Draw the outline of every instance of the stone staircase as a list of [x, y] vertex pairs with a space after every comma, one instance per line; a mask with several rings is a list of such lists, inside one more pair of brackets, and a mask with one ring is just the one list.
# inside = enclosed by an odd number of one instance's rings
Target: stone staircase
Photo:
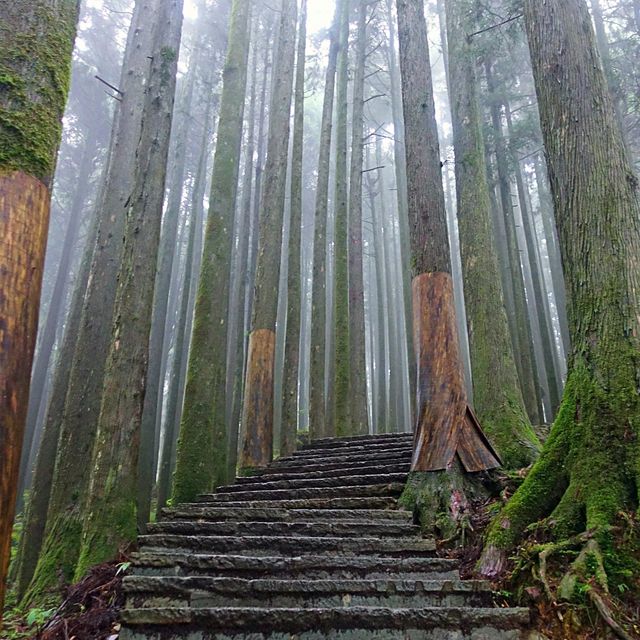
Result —
[[436, 557], [434, 540], [423, 538], [409, 513], [396, 507], [410, 468], [412, 436], [395, 434], [315, 441], [288, 458], [279, 459], [257, 476], [237, 479], [236, 484], [219, 488], [215, 494], [201, 496], [198, 502], [163, 511], [161, 520], [139, 539], [140, 549], [124, 582], [127, 599], [120, 640], [318, 640], [322, 639], [511, 640], [526, 638], [529, 610], [493, 608], [489, 585], [481, 581], [460, 581], [456, 561]]

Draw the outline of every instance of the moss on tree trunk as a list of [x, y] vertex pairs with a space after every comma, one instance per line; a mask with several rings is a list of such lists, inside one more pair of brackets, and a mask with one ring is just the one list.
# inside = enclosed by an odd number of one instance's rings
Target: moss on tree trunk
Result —
[[[640, 484], [639, 446], [640, 428], [640, 352], [638, 346], [638, 305], [640, 230], [638, 182], [629, 163], [597, 51], [593, 29], [584, 0], [525, 1], [525, 19], [532, 58], [569, 301], [568, 315], [572, 346], [568, 379], [560, 411], [541, 456], [524, 482], [491, 525], [480, 569], [489, 576], [502, 570], [508, 550], [514, 548], [529, 525], [543, 518], [554, 524], [554, 537], [562, 540], [584, 531], [590, 531], [603, 557], [605, 571], [618, 583], [625, 580], [621, 568], [629, 569], [631, 560], [612, 547], [612, 528], [620, 511], [637, 509]], [[604, 581], [592, 572], [598, 583]]]

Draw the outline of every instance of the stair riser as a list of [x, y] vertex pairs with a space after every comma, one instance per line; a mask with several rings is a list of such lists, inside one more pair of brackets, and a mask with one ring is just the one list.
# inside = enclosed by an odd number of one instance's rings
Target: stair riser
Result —
[[415, 629], [396, 630], [392, 629], [371, 630], [367, 629], [356, 629], [340, 631], [314, 631], [298, 633], [253, 633], [249, 636], [243, 634], [210, 632], [201, 630], [185, 630], [184, 632], [172, 630], [155, 630], [151, 628], [139, 631], [126, 628], [120, 633], [119, 640], [249, 640], [307, 640], [524, 640], [528, 637], [526, 633], [518, 630], [504, 630], [488, 627], [484, 627], [467, 632], [444, 629], [421, 630]]
[[325, 510], [321, 509], [294, 510], [274, 509], [238, 509], [218, 508], [197, 504], [199, 505], [182, 505], [177, 509], [163, 510], [161, 514], [161, 521], [182, 520], [191, 520], [195, 519], [210, 522], [297, 522], [333, 523], [337, 521], [350, 521], [363, 520], [369, 522], [380, 522], [412, 524], [412, 515], [405, 511], [384, 510], [346, 509]]
[[322, 498], [279, 500], [271, 500], [265, 499], [257, 500], [220, 502], [208, 501], [204, 498], [197, 504], [224, 507], [230, 509], [241, 508], [282, 509], [393, 509], [397, 504], [397, 498], [384, 496], [381, 497]]
[[391, 484], [371, 485], [349, 487], [294, 489], [272, 490], [238, 491], [233, 493], [206, 494], [198, 498], [198, 502], [224, 502], [266, 500], [280, 500], [346, 498], [351, 497], [391, 497], [400, 496], [405, 486], [399, 482]]
[[327, 438], [312, 441], [311, 443], [303, 445], [299, 450], [326, 448], [330, 448], [338, 446], [346, 446], [359, 443], [364, 444], [371, 442], [381, 444], [381, 443], [401, 441], [412, 442], [414, 437], [413, 433], [394, 433], [392, 434], [382, 434], [376, 435]]
[[379, 472], [371, 475], [335, 475], [322, 478], [302, 479], [271, 481], [264, 479], [262, 481], [248, 484], [244, 483], [216, 488], [216, 494], [243, 492], [249, 490], [258, 489], [262, 491], [286, 489], [327, 488], [354, 486], [365, 486], [383, 483], [405, 483], [408, 476], [406, 472], [391, 474], [384, 474]]
[[423, 540], [383, 539], [313, 538], [282, 537], [278, 538], [258, 537], [253, 539], [232, 537], [163, 535], [140, 536], [140, 546], [145, 552], [169, 550], [173, 552], [208, 552], [218, 554], [247, 554], [255, 556], [269, 556], [281, 554], [292, 556], [302, 554], [361, 555], [406, 558], [433, 554], [434, 548], [432, 541]]
[[321, 523], [287, 522], [278, 523], [266, 522], [238, 522], [220, 523], [185, 521], [165, 521], [149, 526], [148, 533], [153, 534], [159, 533], [192, 535], [243, 536], [282, 536], [291, 535], [315, 537], [329, 536], [334, 537], [403, 537], [420, 536], [420, 528], [411, 524], [350, 523]]
[[357, 606], [400, 608], [441, 607], [475, 607], [490, 606], [490, 599], [487, 595], [463, 593], [455, 594], [437, 594], [425, 593], [409, 596], [398, 594], [383, 595], [337, 594], [301, 594], [273, 595], [267, 594], [255, 595], [206, 593], [202, 592], [184, 596], [165, 595], [142, 593], [127, 598], [129, 608], [178, 607], [205, 608], [210, 607], [249, 607], [270, 608], [274, 607], [303, 608], [317, 607], [334, 608]]
[[401, 474], [408, 474], [410, 470], [410, 462], [403, 459], [401, 462], [392, 464], [382, 465], [369, 465], [357, 467], [345, 465], [340, 469], [339, 464], [337, 469], [323, 469], [316, 471], [310, 471], [303, 467], [299, 471], [291, 470], [265, 472], [255, 476], [235, 478], [236, 485], [247, 485], [260, 484], [267, 481], [271, 482], [275, 481], [320, 478], [332, 478], [336, 476], [373, 475], [377, 474], [382, 475], [392, 474], [396, 473]]
[[277, 461], [254, 476], [247, 479], [258, 479], [263, 477], [267, 477], [272, 474], [283, 474], [292, 472], [299, 474], [310, 472], [338, 471], [359, 468], [375, 468], [377, 464], [381, 467], [389, 465], [401, 465], [410, 466], [411, 462], [411, 456], [407, 454], [397, 455], [389, 455], [375, 456], [370, 459], [360, 460], [355, 460], [348, 456], [341, 459], [333, 459], [330, 461], [320, 461], [287, 460]]
[[408, 443], [372, 445], [366, 447], [358, 446], [348, 446], [332, 449], [317, 449], [301, 450], [286, 458], [286, 460], [317, 459], [324, 459], [329, 460], [336, 457], [342, 457], [349, 456], [353, 459], [366, 459], [371, 456], [389, 454], [404, 455], [412, 453], [412, 444]]

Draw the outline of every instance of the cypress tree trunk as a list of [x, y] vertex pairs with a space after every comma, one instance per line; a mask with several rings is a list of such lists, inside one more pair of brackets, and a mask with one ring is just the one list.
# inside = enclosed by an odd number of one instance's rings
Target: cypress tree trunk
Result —
[[531, 329], [525, 295], [525, 289], [515, 223], [514, 204], [512, 197], [507, 154], [503, 131], [501, 108], [491, 62], [487, 59], [485, 63], [485, 73], [489, 95], [489, 105], [494, 143], [501, 206], [506, 234], [506, 242], [509, 282], [502, 281], [505, 302], [512, 296], [512, 308], [507, 304], [507, 316], [520, 385], [528, 416], [533, 424], [541, 424], [538, 403], [538, 386], [535, 372]]
[[325, 83], [319, 147], [318, 173], [314, 225], [312, 295], [309, 389], [309, 422], [311, 439], [331, 435], [325, 411], [325, 404], [327, 400], [325, 393], [325, 380], [327, 301], [326, 261], [327, 255], [327, 226], [331, 146], [337, 59], [340, 46], [340, 20], [345, 0], [340, 0], [336, 5], [331, 34], [329, 55], [325, 78]]
[[122, 249], [125, 205], [132, 192], [136, 147], [129, 144], [131, 140], [139, 140], [144, 100], [144, 86], [151, 52], [153, 31], [150, 27], [156, 6], [155, 0], [139, 0], [135, 5], [124, 56], [120, 85], [123, 94], [112, 130], [108, 165], [105, 180], [97, 207], [99, 223], [90, 272], [66, 395], [59, 440], [59, 447], [51, 490], [45, 537], [33, 580], [25, 597], [26, 603], [34, 600], [46, 590], [55, 588], [59, 578], [70, 582], [74, 573], [78, 557], [82, 524], [82, 511], [88, 490], [90, 466], [77, 464], [77, 460], [90, 460], [96, 433], [105, 363], [109, 347], [110, 325], [115, 297], [117, 271]]
[[291, 212], [289, 233], [288, 272], [288, 303], [286, 329], [285, 364], [283, 386], [283, 422], [279, 448], [281, 457], [288, 455], [296, 449], [299, 411], [298, 407], [301, 295], [301, 240], [303, 180], [304, 105], [306, 38], [307, 0], [302, 0], [298, 34], [297, 61], [295, 88], [293, 144], [291, 166]]
[[362, 179], [364, 142], [363, 137], [364, 91], [364, 82], [366, 55], [367, 17], [367, 1], [361, 0], [358, 9], [356, 61], [354, 77], [349, 205], [348, 226], [348, 269], [349, 305], [348, 309], [349, 327], [349, 381], [350, 417], [348, 428], [337, 432], [341, 435], [359, 435], [368, 433], [365, 345], [364, 300], [362, 238]]
[[273, 430], [275, 337], [286, 182], [295, 51], [297, 4], [295, 0], [282, 0], [279, 37], [278, 56], [274, 68], [274, 78], [270, 117], [265, 182], [260, 211], [260, 227], [247, 370], [242, 420], [243, 437], [239, 459], [239, 467], [246, 472], [269, 463], [273, 453]]
[[332, 317], [333, 328], [332, 351], [329, 357], [329, 375], [334, 377], [333, 396], [327, 398], [327, 435], [344, 435], [349, 426], [350, 415], [349, 380], [350, 375], [349, 348], [349, 322], [348, 311], [349, 307], [348, 272], [348, 211], [347, 136], [349, 58], [349, 21], [351, 0], [343, 0], [341, 5], [340, 26], [340, 47], [336, 83], [336, 145], [334, 209], [335, 213], [334, 254], [333, 312]]
[[471, 14], [469, 0], [450, 0], [447, 5], [447, 19], [452, 117], [456, 166], [456, 186], [468, 329], [470, 339], [475, 408], [482, 425], [496, 446], [506, 467], [514, 468], [528, 465], [537, 455], [539, 444], [525, 411], [521, 392], [517, 383], [517, 375], [505, 312], [499, 272], [491, 236], [490, 206], [479, 109], [476, 93], [475, 55], [467, 36], [473, 29], [468, 19]]
[[[454, 488], [462, 489], [462, 476], [458, 468], [461, 464], [467, 472], [497, 467], [498, 461], [468, 405], [464, 386], [463, 367], [459, 354], [446, 214], [424, 9], [423, 0], [397, 0], [404, 117], [406, 135], [406, 156], [412, 255], [413, 323], [417, 381], [415, 443], [409, 482], [401, 500], [407, 506], [417, 510], [423, 527], [431, 529], [438, 527], [449, 538], [453, 533], [444, 522], [451, 520], [452, 527], [458, 527], [452, 506]], [[459, 492], [456, 499], [466, 501], [464, 493]]]
[[106, 364], [97, 434], [93, 453], [89, 495], [85, 509], [80, 553], [76, 570], [76, 578], [82, 577], [90, 566], [111, 559], [119, 548], [135, 539], [137, 530], [136, 506], [137, 468], [142, 417], [147, 371], [154, 288], [160, 236], [167, 161], [175, 92], [176, 75], [182, 25], [182, 0], [161, 0], [155, 17], [157, 21], [154, 32], [151, 67], [147, 84], [140, 139], [136, 151], [136, 171], [132, 196], [127, 204], [123, 254], [119, 270], [109, 354]]
[[241, 146], [250, 34], [249, 3], [235, 0], [231, 12], [229, 42], [225, 67], [209, 209], [202, 266], [199, 281], [188, 373], [178, 447], [172, 499], [177, 503], [192, 501], [198, 495], [226, 482], [228, 478], [228, 437], [226, 425], [226, 369], [227, 333], [233, 221], [236, 199]]
[[0, 289], [0, 315], [2, 322], [0, 334], [0, 448], [3, 458], [0, 477], [0, 612], [4, 603], [5, 581], [10, 554], [11, 531], [15, 510], [19, 469], [29, 392], [31, 367], [34, 354], [50, 205], [50, 188], [61, 135], [61, 122], [68, 93], [72, 51], [79, 8], [78, 0], [31, 0], [25, 4], [6, 1], [2, 3], [0, 11], [0, 39], [3, 43], [0, 53], [0, 175]]
[[[572, 351], [562, 405], [541, 456], [521, 486], [492, 525], [481, 565], [484, 574], [494, 574], [503, 568], [508, 550], [513, 548], [528, 525], [551, 515], [554, 537], [563, 540], [583, 531], [590, 531], [590, 554], [609, 572], [625, 560], [614, 546], [611, 528], [622, 510], [636, 511], [640, 478], [637, 462], [637, 441], [640, 434], [640, 397], [637, 392], [640, 352], [638, 341], [638, 289], [640, 276], [637, 258], [640, 245], [638, 181], [627, 155], [598, 54], [591, 20], [584, 0], [525, 0], [524, 15], [532, 61], [568, 293]], [[569, 574], [579, 574], [582, 582], [590, 585], [592, 573], [577, 560]], [[618, 573], [616, 581], [626, 579]]]

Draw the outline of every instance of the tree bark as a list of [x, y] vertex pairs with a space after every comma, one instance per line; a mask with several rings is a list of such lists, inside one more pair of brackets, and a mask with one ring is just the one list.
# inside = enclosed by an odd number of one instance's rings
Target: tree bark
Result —
[[0, 75], [4, 78], [0, 100], [0, 235], [3, 239], [0, 251], [0, 346], [0, 449], [3, 453], [3, 462], [0, 472], [0, 612], [4, 603], [6, 573], [10, 556], [11, 532], [15, 509], [19, 468], [28, 401], [31, 367], [34, 354], [50, 205], [50, 191], [61, 134], [61, 122], [68, 93], [71, 59], [79, 8], [78, 0], [32, 1], [25, 3], [4, 2], [0, 14], [0, 34], [3, 45], [0, 54]]
[[[260, 229], [253, 301], [251, 330], [242, 421], [242, 442], [238, 465], [245, 473], [253, 468], [266, 466], [271, 460], [273, 443], [273, 413], [274, 399], [273, 374], [275, 351], [275, 337], [279, 284], [281, 249], [288, 157], [297, 14], [297, 4], [295, 0], [282, 0], [278, 54], [274, 69], [273, 93], [271, 107], [265, 180], [260, 210]], [[270, 337], [272, 333], [274, 339], [272, 350]], [[254, 404], [255, 398], [259, 398], [259, 405]]]
[[326, 330], [327, 314], [327, 277], [326, 273], [327, 243], [327, 228], [331, 147], [337, 59], [340, 46], [340, 19], [342, 7], [346, 0], [341, 0], [336, 5], [330, 40], [330, 48], [326, 72], [322, 116], [320, 132], [318, 170], [314, 225], [312, 296], [309, 388], [309, 420], [310, 434], [313, 439], [329, 435], [325, 409], [327, 398], [325, 391]]
[[249, 3], [235, 0], [232, 6], [229, 41], [225, 67], [209, 209], [202, 266], [199, 281], [188, 373], [178, 447], [172, 499], [177, 503], [192, 501], [198, 495], [228, 481], [228, 437], [226, 421], [226, 360], [233, 221], [236, 201], [242, 134], [250, 34]]
[[551, 515], [554, 523], [554, 537], [563, 539], [587, 529], [597, 544], [607, 545], [603, 563], [606, 571], [620, 559], [610, 532], [621, 510], [636, 511], [640, 484], [635, 443], [640, 435], [640, 397], [637, 391], [640, 352], [638, 334], [640, 219], [639, 183], [626, 154], [622, 135], [604, 75], [587, 6], [584, 0], [525, 0], [524, 11], [562, 253], [569, 304], [568, 313], [572, 347], [568, 377], [561, 408], [541, 456], [522, 485], [491, 526], [481, 568], [485, 574], [495, 574], [504, 567], [506, 555], [529, 524]]
[[508, 468], [527, 466], [537, 455], [539, 444], [525, 412], [521, 392], [517, 383], [517, 374], [504, 306], [500, 277], [491, 234], [490, 208], [479, 107], [476, 94], [475, 53], [468, 38], [474, 27], [468, 20], [472, 14], [468, 0], [451, 0], [447, 5], [447, 22], [453, 130], [456, 159], [456, 186], [468, 329], [470, 339], [475, 408], [481, 423]]
[[283, 386], [283, 422], [279, 447], [281, 456], [290, 455], [296, 448], [299, 410], [298, 405], [298, 393], [300, 346], [301, 282], [301, 236], [303, 197], [304, 99], [306, 42], [307, 0], [302, 0], [299, 23], [295, 90], [293, 143], [291, 165], [291, 213], [289, 229], [288, 276], [288, 304], [286, 326], [285, 364]]

